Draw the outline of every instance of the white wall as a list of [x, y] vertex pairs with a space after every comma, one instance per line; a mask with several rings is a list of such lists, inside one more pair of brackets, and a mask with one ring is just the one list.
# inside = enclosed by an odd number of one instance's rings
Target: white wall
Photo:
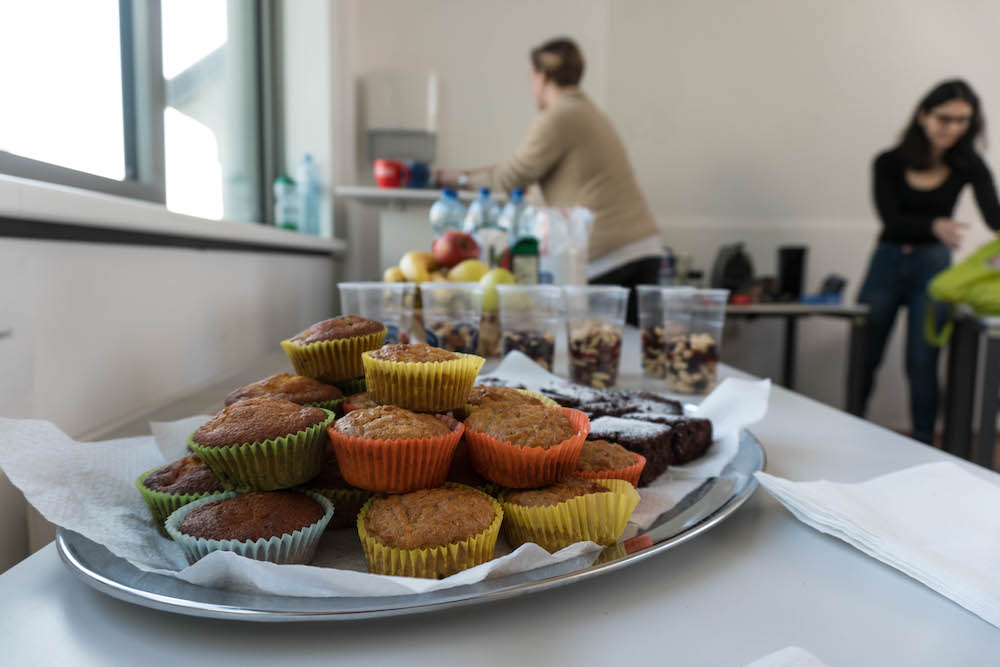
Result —
[[[607, 112], [624, 139], [645, 194], [661, 226], [665, 242], [694, 255], [699, 266], [708, 268], [719, 244], [747, 240], [761, 273], [773, 270], [775, 247], [789, 242], [811, 245], [807, 284], [813, 290], [825, 274], [836, 271], [849, 277], [849, 297], [855, 296], [878, 228], [869, 199], [870, 162], [877, 152], [892, 144], [919, 97], [939, 79], [957, 75], [967, 78], [980, 93], [989, 121], [1000, 118], [1000, 82], [992, 71], [1000, 55], [994, 27], [1000, 23], [1000, 4], [969, 0], [950, 2], [775, 0], [722, 0], [708, 3], [649, 0], [549, 0], [537, 2], [350, 0], [354, 19], [349, 67], [356, 77], [387, 67], [437, 71], [443, 90], [439, 153], [441, 165], [467, 167], [497, 162], [512, 153], [535, 114], [528, 92], [528, 50], [547, 38], [566, 34], [579, 41], [588, 63], [583, 87]], [[845, 343], [840, 322], [808, 322], [800, 336], [800, 390], [839, 406]], [[872, 416], [881, 423], [904, 429], [908, 423], [898, 328], [872, 404]], [[777, 375], [779, 356], [772, 342], [780, 329], [764, 322], [743, 328], [744, 336], [728, 347], [728, 361], [763, 374]], [[955, 216], [978, 224], [979, 216], [967, 192]], [[970, 235], [960, 255], [989, 237], [981, 223]], [[376, 277], [382, 267], [371, 266], [367, 277]], [[412, 213], [415, 226], [423, 213]]]
[[[330, 257], [248, 252], [229, 252], [54, 241], [1, 239], [0, 244], [0, 331], [10, 328], [13, 335], [0, 341], [0, 416], [47, 419], [75, 438], [126, 419], [226, 374], [236, 372], [277, 347], [278, 341], [331, 314], [336, 266]], [[0, 473], [0, 572], [28, 553], [23, 499]]]

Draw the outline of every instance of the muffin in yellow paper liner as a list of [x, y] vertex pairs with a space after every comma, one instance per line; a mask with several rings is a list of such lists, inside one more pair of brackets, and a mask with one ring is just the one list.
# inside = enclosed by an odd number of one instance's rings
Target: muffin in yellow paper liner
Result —
[[485, 359], [476, 355], [456, 353], [457, 359], [433, 362], [411, 362], [391, 361], [374, 358], [369, 351], [362, 354], [366, 386], [370, 398], [378, 403], [398, 406], [416, 412], [445, 412], [463, 407]]
[[357, 527], [369, 572], [376, 574], [436, 579], [440, 579], [492, 560], [504, 514], [500, 504], [492, 497], [477, 489], [460, 484], [447, 483], [443, 486], [454, 488], [469, 488], [489, 499], [494, 508], [495, 518], [487, 529], [463, 541], [432, 548], [408, 549], [386, 546], [367, 533], [365, 526], [365, 516], [377, 498], [371, 498], [363, 507], [357, 518]]
[[594, 480], [607, 488], [612, 493], [593, 493], [575, 497], [552, 506], [536, 507], [526, 507], [505, 501], [506, 493], [501, 494], [500, 501], [506, 518], [504, 525], [506, 540], [515, 549], [524, 543], [533, 542], [553, 553], [576, 542], [589, 540], [603, 546], [615, 545], [621, 537], [632, 513], [641, 498], [632, 484], [622, 480]]
[[298, 375], [308, 376], [326, 383], [333, 384], [359, 378], [366, 374], [361, 359], [362, 353], [382, 347], [387, 330], [383, 327], [382, 331], [371, 334], [304, 344], [295, 343], [291, 338], [280, 343]]

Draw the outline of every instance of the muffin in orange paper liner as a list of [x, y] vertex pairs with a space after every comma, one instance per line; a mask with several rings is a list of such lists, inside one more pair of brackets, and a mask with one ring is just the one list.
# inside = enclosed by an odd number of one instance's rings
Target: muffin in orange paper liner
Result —
[[[639, 494], [631, 484], [622, 480], [583, 480], [571, 478], [559, 484], [541, 489], [523, 491], [507, 490], [499, 497], [505, 516], [504, 528], [507, 540], [514, 549], [527, 542], [533, 542], [553, 553], [576, 542], [589, 540], [605, 547], [616, 544], [624, 532], [630, 516], [640, 500]], [[554, 504], [544, 504], [575, 493], [580, 493]]]
[[369, 573], [439, 579], [492, 560], [504, 513], [499, 503], [489, 495], [465, 485], [449, 483], [440, 488], [424, 489], [403, 495], [371, 499], [364, 505], [357, 519], [357, 526]]
[[585, 479], [620, 479], [628, 482], [634, 486], [638, 486], [639, 478], [646, 463], [646, 459], [642, 455], [629, 451], [620, 445], [603, 440], [586, 440], [583, 445], [573, 476]]
[[342, 476], [351, 486], [370, 491], [395, 494], [439, 486], [445, 482], [455, 449], [464, 432], [464, 425], [450, 416], [415, 413], [396, 406], [382, 406], [352, 411], [335, 422], [328, 430], [331, 442]]
[[361, 359], [362, 352], [379, 348], [383, 343], [387, 330], [381, 323], [354, 315], [342, 315], [315, 324], [293, 337], [280, 343], [298, 375], [307, 376], [329, 384], [353, 380], [364, 375], [364, 369]]
[[475, 385], [472, 390], [468, 399], [461, 412], [465, 418], [481, 407], [491, 407], [503, 403], [521, 403], [539, 405], [551, 407], [560, 407], [558, 402], [543, 395], [527, 390], [501, 386]]
[[394, 405], [418, 412], [445, 412], [463, 407], [475, 380], [485, 360], [475, 355], [450, 352], [420, 343], [386, 345], [377, 350], [365, 352], [362, 356], [367, 391], [371, 399], [383, 405]]
[[492, 482], [506, 488], [535, 488], [552, 484], [571, 475], [575, 468], [580, 451], [590, 429], [590, 422], [585, 414], [575, 409], [528, 405], [504, 405], [478, 409], [467, 418], [465, 436], [469, 446], [470, 459], [476, 472]]

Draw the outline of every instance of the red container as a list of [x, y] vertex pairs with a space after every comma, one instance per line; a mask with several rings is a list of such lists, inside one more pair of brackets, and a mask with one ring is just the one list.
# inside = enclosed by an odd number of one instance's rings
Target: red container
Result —
[[404, 162], [398, 160], [384, 159], [376, 159], [374, 163], [374, 174], [375, 180], [378, 186], [384, 188], [395, 188], [404, 187], [407, 183], [409, 179], [409, 170], [407, 166]]

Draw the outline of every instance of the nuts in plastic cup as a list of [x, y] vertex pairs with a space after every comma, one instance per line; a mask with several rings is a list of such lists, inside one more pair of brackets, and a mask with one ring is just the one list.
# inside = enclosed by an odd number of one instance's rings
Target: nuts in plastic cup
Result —
[[427, 344], [457, 353], [475, 354], [478, 345], [482, 307], [483, 287], [477, 283], [426, 282], [421, 285], [422, 308]]
[[497, 285], [502, 349], [503, 356], [515, 350], [523, 353], [550, 372], [553, 366], [556, 337], [560, 323], [563, 298], [561, 288], [551, 285]]
[[597, 388], [607, 388], [616, 384], [621, 354], [625, 317], [630, 289], [611, 285], [575, 285], [563, 287], [566, 306], [566, 321], [570, 374], [573, 382]]
[[717, 382], [717, 366], [720, 356], [721, 340], [729, 291], [724, 289], [701, 289], [677, 288], [677, 292], [664, 291], [665, 327], [667, 342], [667, 389], [678, 393], [701, 394], [709, 392]]
[[405, 331], [405, 311], [404, 303], [407, 294], [412, 294], [416, 287], [414, 283], [356, 282], [342, 282], [337, 284], [340, 292], [342, 312], [359, 315], [382, 323], [388, 330], [383, 344], [407, 342], [405, 333], [401, 335], [401, 331]]
[[667, 357], [667, 344], [664, 309], [664, 288], [657, 285], [640, 285], [636, 287], [638, 300], [638, 322], [640, 330], [640, 354], [643, 377], [653, 379], [662, 380], [666, 379]]

